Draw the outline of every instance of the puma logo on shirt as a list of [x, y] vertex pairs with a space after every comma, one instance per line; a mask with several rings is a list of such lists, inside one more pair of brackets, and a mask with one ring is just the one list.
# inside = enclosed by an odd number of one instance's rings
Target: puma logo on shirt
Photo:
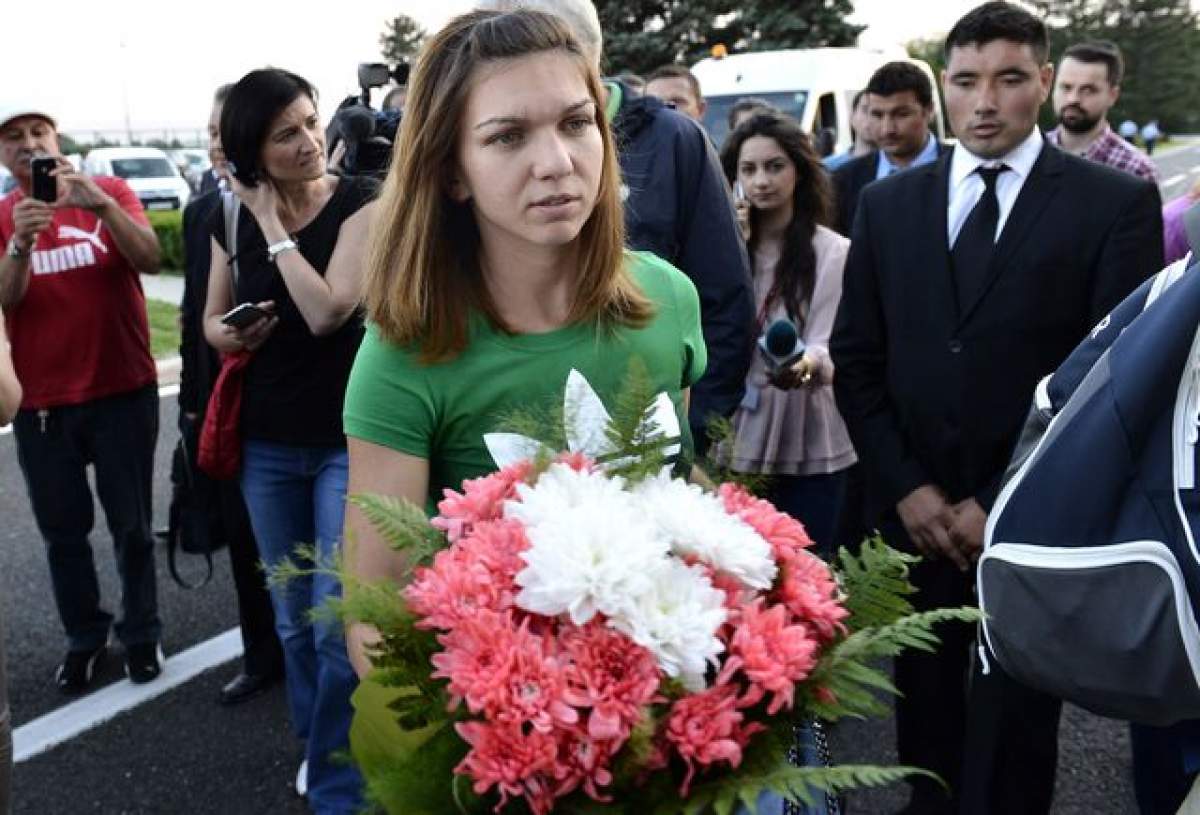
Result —
[[87, 232], [79, 228], [68, 225], [63, 225], [59, 227], [58, 234], [59, 241], [64, 241], [72, 239], [79, 239], [84, 240], [90, 243], [103, 253], [107, 254], [108, 250], [99, 237], [99, 233], [102, 228], [102, 222], [98, 218], [96, 225], [92, 232]]
[[33, 275], [55, 274], [97, 264], [95, 249], [104, 254], [108, 254], [108, 248], [100, 238], [99, 234], [102, 228], [102, 222], [97, 220], [95, 228], [90, 232], [74, 226], [62, 225], [58, 227], [58, 241], [76, 240], [80, 242], [45, 250], [35, 250], [31, 257]]

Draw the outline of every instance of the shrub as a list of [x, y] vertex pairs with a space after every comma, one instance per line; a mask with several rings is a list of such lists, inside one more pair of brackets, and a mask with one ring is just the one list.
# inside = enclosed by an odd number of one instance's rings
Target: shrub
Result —
[[171, 210], [167, 211], [148, 211], [147, 215], [158, 239], [161, 248], [162, 260], [161, 267], [163, 272], [173, 272], [181, 275], [184, 267], [184, 252], [182, 222], [182, 210]]

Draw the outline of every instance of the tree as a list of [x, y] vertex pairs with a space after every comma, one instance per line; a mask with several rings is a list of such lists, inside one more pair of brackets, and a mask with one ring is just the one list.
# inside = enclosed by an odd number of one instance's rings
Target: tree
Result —
[[731, 52], [770, 50], [788, 48], [853, 45], [862, 27], [847, 23], [845, 19], [854, 10], [851, 0], [668, 0], [595, 0], [605, 38], [606, 69], [646, 73], [661, 65], [679, 62], [692, 63], [706, 56], [714, 45], [723, 44]]
[[386, 23], [385, 30], [380, 36], [380, 46], [384, 61], [394, 64], [409, 61], [419, 50], [426, 36], [426, 32], [417, 21], [407, 15], [401, 14]]
[[1056, 62], [1065, 48], [1073, 43], [1088, 39], [1107, 39], [1117, 44], [1123, 53], [1126, 69], [1121, 96], [1110, 115], [1110, 121], [1117, 122], [1129, 118], [1141, 124], [1156, 118], [1167, 131], [1196, 132], [1200, 125], [1200, 24], [1188, 0], [1031, 0], [1031, 4], [1043, 15], [1051, 29], [1051, 53]]

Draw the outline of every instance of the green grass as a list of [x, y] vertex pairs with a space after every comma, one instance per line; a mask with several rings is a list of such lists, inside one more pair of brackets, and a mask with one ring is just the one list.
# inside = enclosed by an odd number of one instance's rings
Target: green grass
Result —
[[178, 355], [180, 340], [179, 311], [177, 306], [168, 302], [147, 297], [146, 301], [149, 324], [151, 351], [155, 359], [168, 358]]

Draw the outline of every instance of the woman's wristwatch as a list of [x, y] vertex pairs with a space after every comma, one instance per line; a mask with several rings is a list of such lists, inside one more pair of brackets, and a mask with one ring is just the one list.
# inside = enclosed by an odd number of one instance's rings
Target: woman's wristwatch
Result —
[[298, 244], [290, 237], [273, 244], [267, 246], [267, 257], [269, 263], [275, 263], [277, 257], [284, 252], [298, 249]]

